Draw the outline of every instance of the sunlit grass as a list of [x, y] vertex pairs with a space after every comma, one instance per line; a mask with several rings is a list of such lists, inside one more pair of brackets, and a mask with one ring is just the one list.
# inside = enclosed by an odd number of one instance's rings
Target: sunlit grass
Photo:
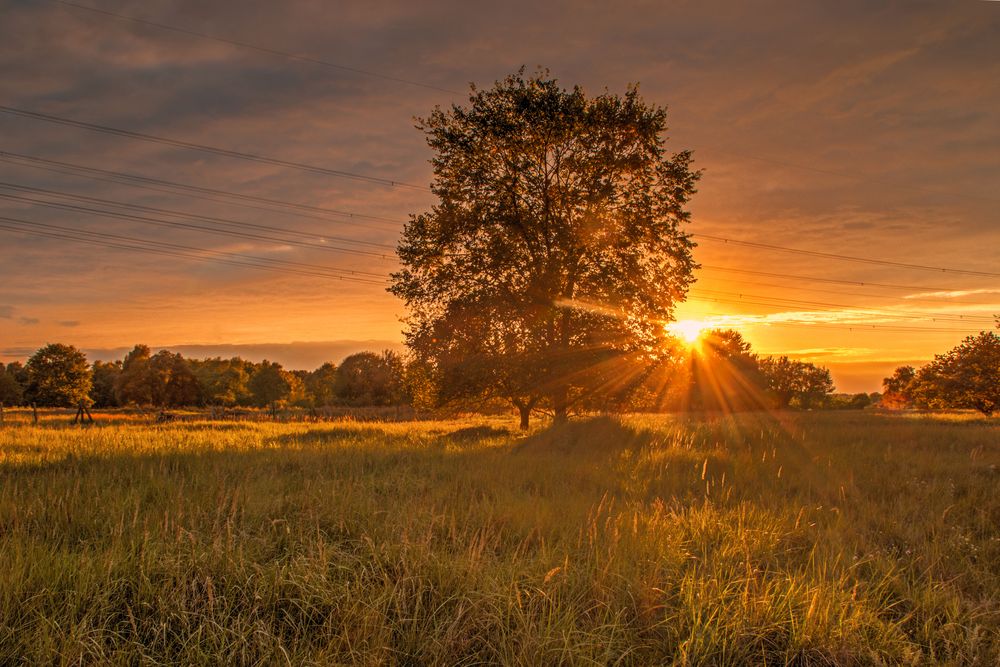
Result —
[[0, 429], [0, 663], [198, 663], [283, 664], [376, 663], [875, 664], [996, 664], [1000, 657], [1000, 425], [994, 421], [852, 414], [742, 415], [719, 419], [636, 416], [592, 419], [519, 437], [502, 421], [365, 424], [181, 423], [159, 427], [132, 423], [79, 429], [57, 422]]

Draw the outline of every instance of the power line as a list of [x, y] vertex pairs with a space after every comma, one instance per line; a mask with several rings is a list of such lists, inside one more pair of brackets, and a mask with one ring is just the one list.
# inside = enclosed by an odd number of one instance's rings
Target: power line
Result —
[[839, 290], [804, 287], [771, 283], [755, 281], [739, 281], [728, 279], [716, 279], [721, 282], [742, 285], [751, 285], [755, 287], [770, 287], [779, 289], [860, 297], [865, 298], [882, 297], [902, 300], [906, 302], [925, 303], [937, 305], [942, 305], [943, 303], [954, 304], [981, 305], [990, 305], [978, 302], [950, 299], [946, 302], [939, 299], [932, 299], [901, 297], [894, 295], [882, 293], [872, 293], [846, 292]]
[[[335, 176], [351, 178], [391, 186], [398, 186], [427, 191], [431, 190], [426, 187], [383, 178], [327, 169], [322, 167], [246, 153], [124, 130], [0, 105], [0, 111], [19, 116], [142, 140], [159, 143], [231, 157]], [[986, 277], [1000, 277], [1000, 273], [969, 270], [925, 265], [823, 252], [736, 239], [701, 233], [691, 233], [692, 237], [734, 245], [786, 252], [843, 261], [849, 261], [902, 268]]]
[[[154, 213], [193, 220], [198, 220], [240, 229], [251, 229], [292, 235], [308, 239], [321, 239], [323, 243], [310, 242], [303, 245], [326, 250], [349, 252], [384, 258], [388, 258], [385, 252], [379, 252], [332, 246], [325, 243], [327, 239], [391, 251], [396, 248], [392, 245], [334, 236], [324, 235], [224, 218], [128, 203], [60, 191], [8, 183], [0, 181], [0, 189], [6, 189], [121, 208]], [[193, 225], [183, 225], [189, 228], [219, 233], [234, 233], [216, 228]], [[259, 237], [263, 240], [279, 241], [302, 245], [302, 241], [296, 241], [285, 238]], [[23, 198], [18, 198], [33, 203], [47, 205], [49, 201]], [[107, 211], [80, 207], [78, 210], [103, 214]], [[141, 218], [143, 219], [166, 222], [155, 218]], [[247, 232], [241, 230], [240, 234], [245, 235]], [[12, 194], [3, 196], [13, 198]]]
[[[178, 245], [154, 242], [125, 236], [83, 231], [54, 225], [0, 216], [0, 230], [118, 249], [207, 261], [293, 275], [303, 275], [383, 286], [382, 282], [362, 277], [338, 275], [324, 272], [337, 269], [301, 264], [305, 269], [276, 265], [259, 264], [255, 262], [274, 262], [284, 264], [288, 263], [270, 259]], [[807, 322], [783, 322], [761, 321], [752, 324], [771, 326], [794, 326], [818, 328], [833, 328], [852, 331], [952, 333], [976, 333], [968, 330], [946, 328], [856, 324], [852, 325], [830, 325]], [[731, 300], [705, 297], [702, 301], [717, 302], [734, 302]], [[204, 257], [205, 253], [215, 255], [211, 257]], [[320, 270], [308, 270], [309, 266]]]
[[456, 91], [417, 81], [383, 74], [368, 70], [347, 66], [308, 56], [284, 51], [187, 29], [104, 10], [63, 0], [51, 0], [59, 4], [120, 20], [212, 41], [287, 59], [318, 65], [348, 72], [452, 94], [461, 94]]
[[834, 329], [860, 333], [868, 333], [872, 332], [883, 333], [922, 333], [972, 335], [980, 332], [973, 330], [966, 330], [942, 328], [876, 325], [852, 325], [818, 324], [807, 322], [786, 322], [760, 321], [748, 323], [746, 325], [774, 326], [800, 328], [811, 328]]
[[15, 220], [8, 218], [0, 217], [0, 230], [39, 237], [56, 239], [108, 248], [196, 260], [250, 268], [283, 274], [309, 276], [366, 284], [380, 284], [366, 279], [286, 269], [240, 261], [206, 257], [161, 249], [123, 244], [80, 237], [76, 235], [65, 234], [29, 229], [3, 224], [3, 220]]
[[[118, 243], [142, 244], [141, 247], [151, 247], [172, 252], [206, 254], [230, 263], [234, 261], [247, 266], [260, 267], [254, 262], [262, 262], [273, 268], [288, 269], [294, 272], [333, 278], [352, 277], [374, 284], [383, 285], [384, 274], [283, 260], [215, 250], [204, 248], [138, 238], [115, 234], [85, 230], [14, 218], [0, 216], [0, 220], [8, 224], [8, 231], [11, 224], [26, 226], [30, 229], [37, 227], [55, 234], [68, 235], [71, 241], [83, 236]], [[136, 245], [129, 248], [135, 250]]]
[[[747, 322], [746, 325], [791, 326], [827, 328], [866, 331], [870, 330], [883, 331], [942, 333], [951, 333], [968, 334], [977, 333], [977, 331], [962, 329], [935, 327], [928, 327], [888, 324], [852, 324], [830, 325], [808, 321], [788, 322], [779, 322], [768, 320], [762, 320], [754, 322]], [[702, 297], [697, 300], [701, 302], [724, 303], [749, 303], [731, 299], [708, 297]], [[780, 307], [773, 304], [758, 304], [773, 307]], [[731, 326], [740, 326], [738, 323]]]
[[875, 287], [910, 291], [914, 290], [927, 291], [938, 291], [942, 292], [961, 291], [961, 289], [953, 287], [943, 287], [920, 285], [921, 286], [885, 283], [839, 279], [770, 272], [714, 265], [701, 265], [701, 269], [760, 276], [791, 279], [803, 281], [867, 287]]
[[390, 259], [387, 255], [358, 249], [324, 245], [237, 231], [208, 227], [187, 223], [159, 219], [86, 207], [0, 193], [0, 198], [15, 201], [72, 212], [77, 212], [102, 217], [132, 221], [155, 226], [188, 229], [243, 239], [250, 239], [290, 245], [313, 249], [375, 257], [381, 259]]
[[[386, 258], [383, 254], [302, 242], [287, 238], [258, 235], [219, 229], [115, 212], [24, 197], [0, 194], [0, 196], [11, 200], [107, 217], [136, 221], [154, 225], [184, 228], [245, 238], [297, 245], [304, 247], [339, 252], [349, 252]], [[780, 307], [784, 304], [827, 307], [858, 310], [896, 317], [937, 321], [988, 321], [993, 319], [949, 313], [921, 313], [824, 302], [810, 301], [771, 296], [703, 289], [699, 292], [733, 296], [740, 298], [739, 303]], [[5, 183], [0, 182], [0, 187], [17, 190], [100, 203], [183, 216], [190, 214], [129, 204], [57, 191]], [[206, 216], [191, 215], [192, 218], [237, 225], [244, 224]], [[250, 225], [267, 230], [297, 232], [265, 226]], [[779, 303], [764, 303], [746, 300], [750, 298]], [[836, 294], [844, 294], [843, 292], [831, 290], [818, 290]], [[303, 235], [312, 239], [312, 235], [302, 232]], [[770, 285], [781, 288], [786, 286]]]
[[[908, 319], [913, 319], [950, 321], [993, 322], [995, 318], [951, 313], [943, 313], [937, 314], [914, 311], [888, 310], [843, 304], [793, 299], [707, 289], [698, 289], [691, 292], [725, 295], [739, 298], [760, 299], [779, 303], [757, 305], [772, 305], [780, 307], [784, 304], [790, 304], [798, 306], [817, 307], [824, 309], [832, 308], [839, 312], [845, 310], [864, 311], [871, 314], [886, 315]], [[745, 303], [756, 303], [750, 300]]]
[[[209, 188], [122, 172], [113, 171], [4, 151], [0, 151], [0, 161], [19, 166], [99, 181], [140, 188], [214, 202], [223, 202], [227, 199], [237, 200], [229, 203], [261, 211], [286, 213], [309, 219], [360, 226], [370, 230], [374, 225], [369, 221], [391, 223], [392, 226], [378, 225], [379, 229], [397, 232], [406, 221], [386, 217], [314, 206], [223, 190]], [[352, 220], [332, 220], [326, 217], [304, 214], [299, 211], [311, 212], [347, 218]], [[270, 207], [257, 206], [243, 202], [253, 202], [267, 205]], [[366, 222], [354, 222], [355, 218]], [[278, 211], [271, 207], [288, 210]]]
[[965, 199], [972, 198], [992, 202], [1000, 202], [1000, 199], [977, 194], [959, 194], [918, 186], [883, 179], [866, 174], [826, 168], [792, 162], [775, 158], [756, 155], [715, 147], [710, 147], [706, 150], [775, 165], [826, 175], [841, 177], [852, 180], [899, 188], [917, 192], [922, 192], [936, 196], [959, 197]]
[[83, 129], [133, 139], [238, 159], [325, 175], [378, 184], [393, 187], [402, 187], [429, 192], [430, 188], [401, 181], [366, 175], [271, 157], [263, 155], [238, 151], [153, 135], [46, 114], [38, 112], [0, 105], [0, 112], [30, 119]]
[[910, 269], [952, 273], [985, 277], [995, 277], [1000, 278], [1000, 273], [967, 270], [906, 263], [890, 260], [867, 258], [817, 251], [735, 239], [699, 233], [691, 233], [692, 237], [734, 245], [780, 251], [838, 260], [849, 261]]
[[[461, 92], [414, 80], [382, 74], [372, 71], [343, 65], [312, 57], [284, 51], [165, 24], [63, 0], [51, 0], [61, 5], [123, 21], [198, 38], [217, 42], [282, 58], [324, 66], [347, 72], [353, 73], [457, 95]], [[862, 181], [936, 195], [959, 196], [954, 194], [879, 178], [864, 174], [815, 166], [715, 147], [711, 147], [707, 150], [775, 165], [826, 175], [836, 176], [858, 181]], [[986, 201], [996, 202], [1000, 199], [978, 195], [971, 196]], [[960, 195], [967, 199], [970, 195]]]

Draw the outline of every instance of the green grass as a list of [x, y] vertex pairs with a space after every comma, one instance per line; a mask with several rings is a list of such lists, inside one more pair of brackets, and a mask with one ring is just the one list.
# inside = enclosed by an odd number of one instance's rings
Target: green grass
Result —
[[0, 664], [558, 664], [907, 664], [1000, 665], [1000, 422], [972, 418], [815, 413], [706, 419], [647, 416], [589, 419], [519, 437], [508, 422], [480, 420], [407, 424], [329, 424], [179, 423], [160, 427], [132, 423], [76, 428], [49, 423], [0, 428]]

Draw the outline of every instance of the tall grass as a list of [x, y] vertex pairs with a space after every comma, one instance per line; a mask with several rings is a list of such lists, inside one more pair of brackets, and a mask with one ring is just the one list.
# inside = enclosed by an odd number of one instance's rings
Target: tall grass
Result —
[[1000, 429], [998, 421], [856, 414], [801, 414], [776, 417], [749, 414], [717, 419], [655, 417], [593, 418], [519, 437], [501, 420], [394, 424], [126, 424], [77, 428], [47, 424], [0, 429], [0, 664], [332, 664], [913, 664], [994, 665], [1000, 663]]

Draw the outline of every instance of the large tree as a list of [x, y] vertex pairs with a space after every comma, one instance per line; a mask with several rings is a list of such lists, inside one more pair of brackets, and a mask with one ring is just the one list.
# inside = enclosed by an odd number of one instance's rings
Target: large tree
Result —
[[92, 379], [91, 370], [84, 354], [73, 346], [60, 344], [49, 344], [37, 351], [28, 361], [25, 367], [28, 382], [27, 393], [29, 400], [42, 406], [71, 407], [82, 403], [89, 403], [89, 395]]
[[544, 403], [561, 420], [575, 401], [604, 385], [615, 364], [633, 365], [638, 355], [655, 356], [667, 338], [663, 327], [692, 281], [691, 241], [681, 228], [690, 219], [686, 207], [698, 177], [687, 151], [668, 154], [665, 147], [666, 109], [644, 102], [635, 86], [621, 96], [607, 93], [590, 98], [578, 87], [566, 91], [545, 72], [526, 78], [523, 70], [484, 90], [472, 89], [468, 105], [435, 110], [418, 124], [434, 153], [432, 190], [438, 201], [429, 212], [411, 217], [398, 249], [402, 267], [389, 290], [404, 300], [410, 311], [406, 343], [437, 375], [441, 399], [501, 396], [520, 408], [524, 427], [531, 409]]
[[932, 407], [971, 408], [989, 416], [1000, 409], [1000, 334], [983, 330], [978, 335], [966, 337], [961, 344], [944, 354], [936, 355], [934, 361], [919, 370], [914, 381], [914, 391], [919, 403]]

